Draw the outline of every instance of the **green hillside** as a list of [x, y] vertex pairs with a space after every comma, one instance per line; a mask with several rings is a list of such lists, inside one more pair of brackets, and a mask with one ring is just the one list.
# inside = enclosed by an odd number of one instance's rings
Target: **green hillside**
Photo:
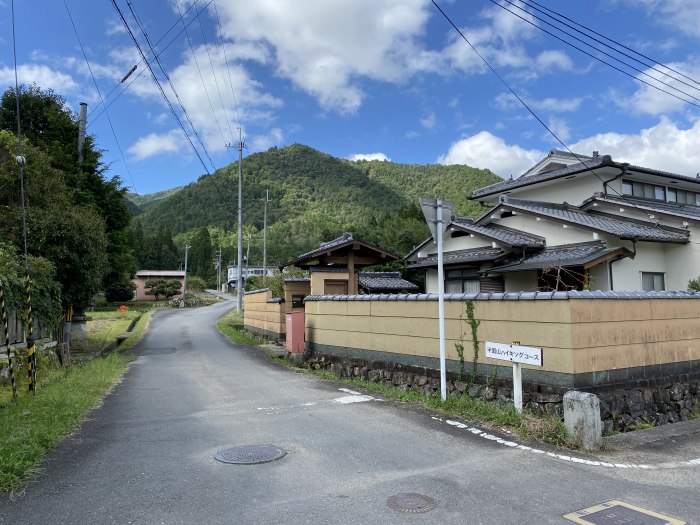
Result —
[[178, 187], [145, 195], [128, 192], [127, 197], [131, 213], [135, 216], [140, 214], [155, 206], [164, 200], [173, 195], [182, 189], [182, 187]]
[[[459, 214], [474, 215], [479, 213], [479, 205], [466, 199], [472, 190], [501, 180], [488, 170], [480, 170], [464, 166], [405, 165], [388, 162], [353, 162], [336, 158], [302, 145], [294, 145], [251, 155], [243, 160], [244, 226], [261, 230], [263, 226], [263, 204], [265, 190], [269, 190], [268, 221], [268, 258], [271, 263], [285, 262], [347, 230], [355, 233], [357, 237], [380, 246], [402, 256], [429, 234], [417, 204], [418, 196], [439, 197], [454, 201]], [[210, 176], [206, 176], [155, 203], [139, 216], [145, 232], [153, 232], [160, 228], [167, 228], [174, 234], [185, 234], [186, 238], [196, 229], [207, 226], [213, 233], [213, 239], [236, 229], [238, 165], [233, 163]], [[261, 242], [258, 234], [252, 242], [251, 264], [259, 263]], [[228, 246], [232, 236], [221, 243]]]

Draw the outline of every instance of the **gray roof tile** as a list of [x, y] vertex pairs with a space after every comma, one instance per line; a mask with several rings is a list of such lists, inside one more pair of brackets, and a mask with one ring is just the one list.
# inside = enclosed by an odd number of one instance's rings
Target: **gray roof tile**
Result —
[[376, 290], [416, 290], [420, 287], [404, 279], [403, 279], [400, 272], [359, 272], [359, 285], [369, 291]]
[[[625, 239], [634, 239], [642, 241], [650, 241], [684, 243], [688, 241], [688, 231], [658, 226], [640, 221], [627, 220], [591, 211], [584, 211], [574, 206], [566, 204], [561, 205], [543, 202], [529, 201], [514, 199], [504, 199], [500, 206], [558, 220], [563, 222], [606, 233]], [[493, 212], [487, 212], [480, 220], [485, 220]]]
[[541, 237], [529, 233], [506, 227], [494, 224], [476, 225], [472, 219], [461, 217], [454, 217], [451, 224], [464, 231], [480, 235], [503, 243], [511, 247], [532, 248], [541, 248], [545, 246], [545, 239]]
[[581, 266], [598, 258], [619, 250], [621, 248], [608, 248], [604, 242], [600, 241], [589, 242], [563, 245], [551, 246], [533, 255], [527, 257], [519, 261], [488, 269], [488, 273], [502, 273], [516, 271], [524, 271], [555, 267], [560, 267]]
[[605, 196], [601, 193], [594, 195], [594, 196], [583, 203], [581, 208], [586, 209], [590, 209], [593, 203], [599, 202], [618, 206], [625, 206], [629, 208], [637, 208], [643, 211], [676, 216], [693, 220], [700, 220], [700, 206], [697, 206], [636, 198], [628, 196], [623, 196], [611, 195]]
[[[443, 255], [443, 264], [452, 264], [471, 263], [492, 261], [508, 254], [500, 248], [482, 247], [478, 248], [446, 252]], [[414, 264], [409, 268], [432, 267], [437, 266], [437, 255], [431, 255], [431, 256], [421, 259]]]

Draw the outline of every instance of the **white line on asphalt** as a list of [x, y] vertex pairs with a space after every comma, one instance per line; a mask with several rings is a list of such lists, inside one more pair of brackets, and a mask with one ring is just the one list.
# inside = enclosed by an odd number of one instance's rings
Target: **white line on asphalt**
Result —
[[669, 462], [653, 465], [618, 463], [614, 464], [601, 461], [596, 461], [559, 454], [553, 453], [519, 444], [488, 433], [478, 428], [469, 426], [460, 422], [443, 418], [432, 416], [433, 420], [443, 422], [454, 427], [468, 431], [484, 439], [498, 443], [508, 447], [515, 448], [535, 454], [540, 454], [557, 459], [574, 463], [610, 468], [629, 469], [668, 469], [700, 465], [700, 458], [686, 461]]
[[[350, 395], [325, 401], [322, 403], [346, 404], [357, 403], [372, 401], [382, 401], [380, 399], [351, 390], [343, 388], [338, 389], [338, 390], [352, 395]], [[276, 412], [319, 405], [322, 402], [308, 402], [298, 405], [267, 407], [257, 407], [257, 411], [265, 411], [269, 414]]]

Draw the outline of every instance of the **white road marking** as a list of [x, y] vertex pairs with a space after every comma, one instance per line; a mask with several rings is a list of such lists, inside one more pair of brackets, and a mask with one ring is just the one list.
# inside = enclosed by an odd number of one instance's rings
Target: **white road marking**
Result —
[[509, 441], [488, 433], [478, 428], [469, 426], [463, 423], [456, 421], [433, 416], [433, 420], [440, 421], [454, 427], [468, 431], [475, 435], [508, 447], [515, 448], [535, 454], [541, 454], [564, 461], [592, 466], [597, 466], [609, 468], [628, 469], [666, 469], [700, 465], [700, 458], [686, 461], [660, 463], [656, 465], [616, 463], [615, 464], [599, 461], [591, 460], [549, 452]]
[[264, 411], [268, 414], [282, 411], [319, 405], [323, 403], [344, 404], [358, 403], [372, 401], [380, 401], [382, 400], [372, 396], [363, 394], [346, 388], [340, 388], [339, 391], [350, 394], [350, 395], [320, 402], [309, 402], [296, 405], [268, 407], [257, 407], [256, 410], [260, 411]]

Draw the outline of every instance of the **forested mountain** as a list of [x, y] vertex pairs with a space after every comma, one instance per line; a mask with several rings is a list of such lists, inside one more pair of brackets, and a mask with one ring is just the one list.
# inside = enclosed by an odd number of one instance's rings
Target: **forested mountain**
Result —
[[182, 189], [181, 187], [174, 188], [154, 193], [142, 195], [129, 192], [126, 194], [129, 201], [130, 212], [135, 216], [140, 214], [155, 206], [162, 201], [173, 195]]
[[[263, 206], [265, 191], [269, 189], [268, 220], [268, 261], [272, 264], [291, 260], [322, 242], [335, 238], [345, 231], [351, 231], [360, 239], [374, 243], [401, 256], [427, 237], [428, 230], [418, 206], [418, 196], [439, 197], [455, 202], [457, 214], [474, 215], [480, 213], [480, 206], [467, 198], [473, 189], [501, 180], [489, 171], [462, 166], [408, 165], [378, 161], [348, 161], [325, 154], [303, 145], [297, 144], [251, 155], [243, 160], [244, 240], [251, 243], [250, 264], [261, 264], [262, 257]], [[238, 164], [234, 163], [160, 200], [142, 213], [138, 218], [146, 234], [166, 228], [176, 235], [176, 241], [190, 242], [197, 230], [206, 227], [210, 229], [215, 247], [222, 246], [226, 252], [224, 264], [232, 260], [230, 248], [235, 245], [238, 180]]]

